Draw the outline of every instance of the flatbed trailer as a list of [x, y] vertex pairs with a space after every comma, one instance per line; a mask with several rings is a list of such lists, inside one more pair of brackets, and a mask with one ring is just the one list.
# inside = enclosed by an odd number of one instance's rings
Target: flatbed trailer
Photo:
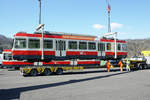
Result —
[[53, 74], [61, 75], [64, 71], [73, 71], [82, 70], [86, 68], [100, 68], [104, 66], [101, 66], [101, 61], [97, 60], [79, 60], [73, 61], [75, 60], [71, 61], [67, 60], [68, 61], [56, 61], [46, 62], [48, 63], [44, 62], [36, 62], [32, 63], [23, 61], [9, 60], [4, 60], [3, 62], [3, 66], [5, 66], [7, 68], [11, 68], [20, 69], [22, 75], [24, 76], [28, 75], [35, 76], [39, 75], [43, 74], [41, 75], [47, 75], [45, 76]]
[[68, 67], [70, 66], [62, 66], [64, 67], [60, 66], [55, 67], [51, 66], [46, 66], [40, 67], [34, 66], [36, 67], [29, 67], [21, 68], [20, 70], [23, 76], [29, 75], [33, 76], [42, 75], [48, 76], [49, 75], [55, 74], [59, 75], [63, 74], [64, 71], [81, 70], [82, 70], [85, 68], [81, 66], [71, 67], [73, 66]]
[[82, 70], [86, 68], [100, 68], [100, 61], [92, 60], [93, 61], [89, 60], [80, 60], [76, 61], [54, 61], [46, 63], [44, 62], [36, 63], [36, 66], [29, 66], [28, 68], [28, 66], [20, 68], [21, 72], [24, 75], [22, 76], [29, 75], [34, 76], [41, 75], [41, 74], [46, 76], [54, 74], [60, 75], [63, 74], [64, 71], [73, 71]]

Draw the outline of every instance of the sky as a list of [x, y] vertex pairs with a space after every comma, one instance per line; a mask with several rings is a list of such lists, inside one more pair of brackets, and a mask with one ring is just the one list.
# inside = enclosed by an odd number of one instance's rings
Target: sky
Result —
[[[97, 36], [103, 36], [104, 33], [107, 33], [108, 19], [106, 7], [107, 5], [106, 0], [41, 0], [42, 2], [42, 18], [41, 22], [46, 25], [45, 26], [45, 31], [63, 32], [70, 33], [76, 33], [92, 35]], [[137, 39], [150, 38], [150, 0], [108, 0], [110, 4], [111, 8], [111, 28], [112, 32], [118, 32], [118, 38], [123, 39]], [[8, 37], [13, 37], [14, 34], [20, 31], [24, 31], [28, 33], [33, 33], [38, 25], [39, 16], [39, 4], [38, 0], [0, 0], [0, 34], [4, 35]]]

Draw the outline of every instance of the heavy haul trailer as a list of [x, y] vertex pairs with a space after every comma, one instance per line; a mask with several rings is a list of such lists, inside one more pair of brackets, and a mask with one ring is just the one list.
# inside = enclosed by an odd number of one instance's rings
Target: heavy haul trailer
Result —
[[53, 61], [45, 63], [46, 62], [35, 62], [33, 63], [21, 61], [9, 60], [10, 61], [5, 60], [4, 62], [3, 60], [3, 66], [11, 68], [20, 68], [20, 70], [23, 75], [27, 75], [36, 76], [40, 74], [47, 75], [51, 75], [52, 73], [56, 73], [58, 75], [62, 74], [64, 70], [65, 71], [81, 70], [83, 70], [85, 68], [100, 68], [100, 61], [90, 60], [86, 60], [82, 61], [84, 60], [76, 61]]
[[48, 63], [40, 62], [44, 64], [41, 64], [41, 66], [36, 66], [28, 67], [30, 66], [26, 67], [20, 69], [23, 75], [27, 75], [36, 76], [39, 74], [50, 75], [54, 73], [58, 75], [60, 75], [65, 71], [69, 71], [82, 70], [88, 67], [91, 67], [92, 69], [92, 66], [98, 66], [100, 65], [100, 61], [53, 61]]

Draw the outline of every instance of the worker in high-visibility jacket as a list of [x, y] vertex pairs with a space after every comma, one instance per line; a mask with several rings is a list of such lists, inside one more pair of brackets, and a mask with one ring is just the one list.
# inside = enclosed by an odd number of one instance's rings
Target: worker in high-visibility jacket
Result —
[[126, 70], [129, 71], [130, 71], [130, 62], [127, 58], [126, 65]]
[[106, 64], [107, 70], [107, 72], [111, 72], [110, 71], [111, 64], [109, 60], [108, 60]]
[[120, 66], [120, 70], [122, 73], [123, 69], [123, 65], [122, 61], [119, 61], [118, 65]]

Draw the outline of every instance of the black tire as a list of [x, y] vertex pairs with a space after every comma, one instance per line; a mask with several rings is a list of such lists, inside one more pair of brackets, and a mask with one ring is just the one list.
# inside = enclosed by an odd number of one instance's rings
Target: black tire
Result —
[[37, 70], [36, 69], [32, 69], [30, 72], [30, 75], [33, 76], [37, 76], [38, 74]]
[[53, 72], [49, 69], [45, 69], [43, 73], [45, 76], [51, 75], [52, 73]]
[[56, 72], [57, 75], [61, 75], [63, 73], [63, 69], [59, 68], [58, 68]]
[[148, 68], [147, 64], [142, 65], [144, 66], [144, 69], [148, 69]]
[[139, 66], [140, 71], [141, 70], [143, 70], [143, 65], [141, 63]]

